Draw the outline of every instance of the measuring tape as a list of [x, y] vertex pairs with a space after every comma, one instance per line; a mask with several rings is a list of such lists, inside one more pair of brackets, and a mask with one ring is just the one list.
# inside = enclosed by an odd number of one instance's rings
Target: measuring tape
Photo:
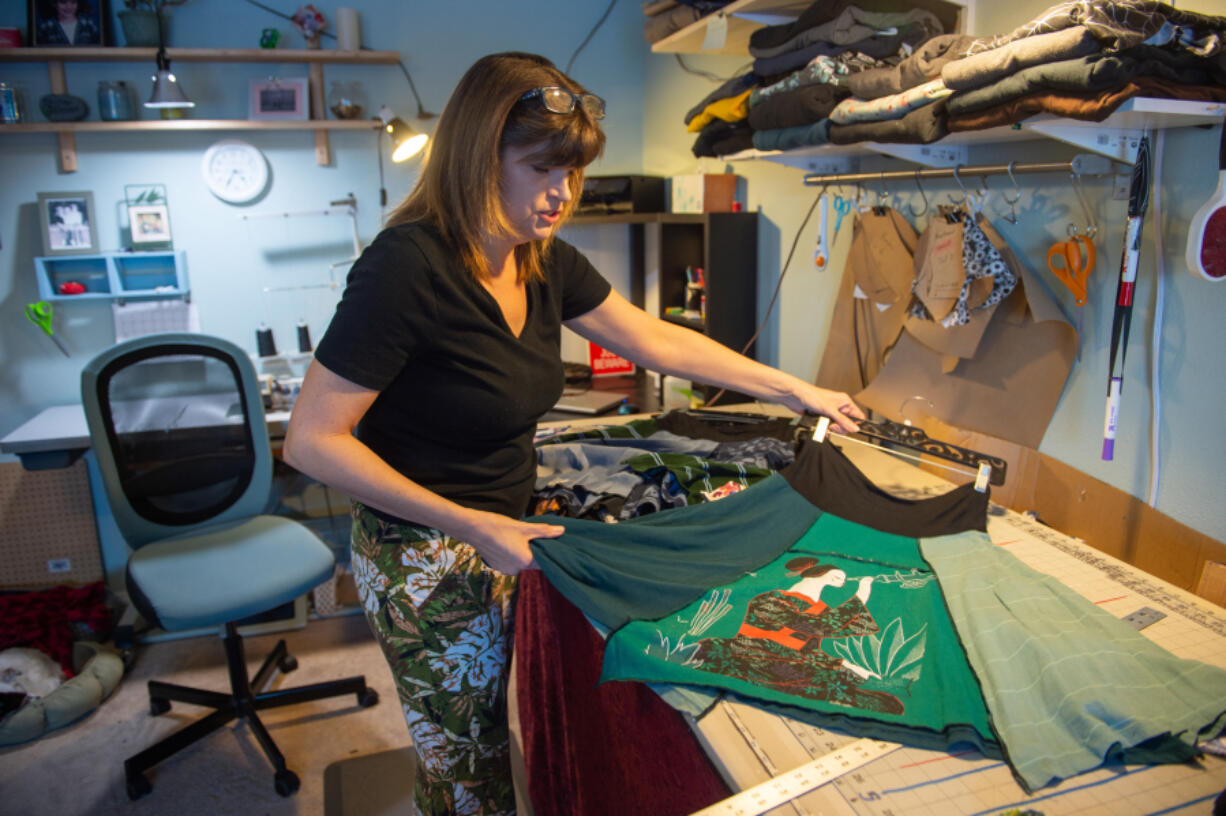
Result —
[[694, 813], [690, 816], [757, 816], [768, 811], [841, 776], [857, 769], [900, 747], [900, 744], [867, 739], [860, 739], [835, 751], [817, 758], [792, 770]]

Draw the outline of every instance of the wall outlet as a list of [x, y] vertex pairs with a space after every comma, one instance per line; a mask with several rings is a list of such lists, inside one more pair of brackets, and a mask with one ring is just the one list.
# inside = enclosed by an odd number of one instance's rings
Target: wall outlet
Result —
[[71, 561], [67, 558], [56, 558], [47, 560], [47, 568], [50, 573], [63, 573], [71, 571]]

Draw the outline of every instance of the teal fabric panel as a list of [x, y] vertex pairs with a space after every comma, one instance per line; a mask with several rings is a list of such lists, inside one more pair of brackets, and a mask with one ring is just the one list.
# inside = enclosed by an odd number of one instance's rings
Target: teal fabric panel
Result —
[[1226, 671], [1197, 661], [1178, 658], [1051, 577], [1029, 567], [979, 533], [972, 532], [921, 540], [921, 551], [937, 573], [946, 601], [1016, 776], [1031, 791], [1056, 780], [1098, 767], [1106, 760], [1120, 758], [1121, 750], [1147, 743], [1122, 757], [1134, 761], [1174, 761], [1192, 756], [1197, 741], [1215, 737], [1226, 723]]
[[128, 563], [129, 576], [146, 596], [163, 627], [169, 631], [216, 625], [263, 612], [290, 601], [330, 577], [335, 563], [332, 551], [308, 529], [286, 517], [258, 516], [245, 521], [198, 529], [189, 535], [154, 542], [134, 552]]
[[[917, 733], [942, 736], [935, 744], [947, 745], [965, 738], [978, 745], [995, 742], [983, 700], [946, 610], [935, 576], [920, 554], [917, 539], [880, 532], [825, 513], [787, 551], [739, 579], [713, 588], [694, 602], [663, 618], [630, 622], [608, 638], [602, 679], [715, 686], [747, 698], [827, 714], [864, 735], [897, 737], [915, 743]], [[796, 571], [814, 562], [834, 569], [803, 581]]]
[[755, 485], [715, 502], [697, 504], [643, 516], [613, 525], [588, 520], [543, 516], [539, 520], [566, 526], [567, 533], [556, 539], [537, 539], [531, 545], [537, 564], [550, 582], [589, 617], [614, 630], [632, 619], [661, 617], [767, 561], [799, 539], [822, 512], [793, 489], [781, 475], [772, 474]]

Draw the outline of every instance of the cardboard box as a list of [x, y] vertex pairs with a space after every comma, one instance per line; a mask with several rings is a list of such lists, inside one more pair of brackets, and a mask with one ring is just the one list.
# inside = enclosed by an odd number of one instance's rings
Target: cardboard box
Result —
[[670, 211], [674, 213], [691, 213], [732, 212], [744, 208], [744, 180], [735, 174], [689, 174], [670, 177]]

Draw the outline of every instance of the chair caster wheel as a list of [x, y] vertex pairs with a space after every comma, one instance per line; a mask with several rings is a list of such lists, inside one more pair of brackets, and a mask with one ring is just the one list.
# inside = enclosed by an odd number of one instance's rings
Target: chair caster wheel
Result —
[[152, 716], [158, 716], [165, 713], [170, 710], [171, 704], [169, 700], [164, 698], [150, 698], [150, 712]]
[[358, 694], [357, 698], [359, 706], [363, 708], [368, 708], [377, 704], [379, 700], [379, 694], [373, 689], [367, 686], [363, 691]]
[[126, 777], [126, 791], [129, 799], [135, 801], [151, 793], [152, 789], [151, 783], [145, 778], [143, 774], [135, 773], [129, 773]]
[[298, 668], [298, 661], [294, 656], [287, 654], [278, 662], [279, 671], [284, 674], [290, 673]]
[[298, 791], [300, 784], [298, 776], [294, 772], [288, 770], [277, 771], [275, 775], [275, 789], [278, 795], [285, 797], [289, 797]]

